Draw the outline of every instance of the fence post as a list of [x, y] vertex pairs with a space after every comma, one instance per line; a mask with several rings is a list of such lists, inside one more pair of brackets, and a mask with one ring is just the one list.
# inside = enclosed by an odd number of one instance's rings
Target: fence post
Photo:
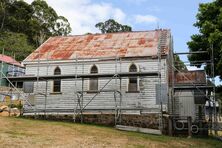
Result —
[[188, 124], [188, 138], [191, 138], [192, 136], [192, 128], [191, 130], [192, 126], [192, 117], [188, 116], [187, 118]]
[[173, 123], [172, 118], [172, 116], [169, 116], [168, 121], [168, 132], [169, 136], [173, 136], [173, 126], [172, 121]]

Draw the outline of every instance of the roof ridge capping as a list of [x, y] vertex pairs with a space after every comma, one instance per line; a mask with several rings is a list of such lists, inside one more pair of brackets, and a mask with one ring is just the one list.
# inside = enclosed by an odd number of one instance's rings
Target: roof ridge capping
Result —
[[119, 34], [134, 33], [141, 33], [139, 32], [143, 33], [148, 32], [163, 31], [166, 31], [171, 32], [171, 29], [165, 29], [161, 28], [161, 29], [148, 30], [134, 31], [120, 32], [106, 33], [97, 33], [83, 34], [72, 35], [62, 36], [53, 36], [49, 38], [60, 37], [68, 37], [83, 36], [98, 35], [102, 35], [115, 34]]

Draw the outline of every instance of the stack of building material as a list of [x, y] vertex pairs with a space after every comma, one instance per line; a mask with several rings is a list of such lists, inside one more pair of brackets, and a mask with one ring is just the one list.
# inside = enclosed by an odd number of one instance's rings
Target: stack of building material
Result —
[[19, 116], [20, 114], [20, 112], [18, 108], [10, 108], [7, 106], [3, 105], [1, 106], [0, 107], [0, 116]]

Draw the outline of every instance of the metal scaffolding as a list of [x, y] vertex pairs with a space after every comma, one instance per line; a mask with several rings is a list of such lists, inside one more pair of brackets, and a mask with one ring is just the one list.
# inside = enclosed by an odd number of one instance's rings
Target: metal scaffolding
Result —
[[[80, 121], [83, 123], [84, 111], [89, 104], [101, 93], [113, 93], [114, 107], [115, 125], [121, 124], [122, 109], [123, 111], [122, 105], [122, 80], [132, 78], [142, 78], [146, 77], [153, 78], [158, 78], [158, 84], [160, 87], [159, 94], [160, 92], [159, 118], [159, 128], [162, 132], [163, 126], [163, 110], [161, 86], [161, 75], [162, 65], [161, 60], [163, 52], [162, 50], [166, 42], [167, 32], [161, 33], [157, 51], [158, 51], [157, 57], [152, 60], [156, 60], [158, 67], [158, 71], [143, 72], [139, 71], [135, 72], [121, 72], [121, 66], [122, 58], [118, 57], [116, 52], [116, 57], [107, 57], [103, 60], [111, 59], [115, 59], [115, 72], [111, 73], [104, 73], [88, 74], [84, 73], [84, 60], [88, 59], [81, 59], [82, 66], [82, 73], [78, 73], [78, 67], [79, 61], [77, 54], [73, 59], [68, 60], [74, 63], [75, 71], [71, 74], [53, 75], [49, 75], [49, 69], [51, 60], [48, 59], [49, 53], [47, 56], [46, 60], [40, 60], [41, 54], [39, 49], [37, 56], [38, 57], [36, 62], [37, 66], [37, 72], [35, 76], [27, 76], [27, 75], [16, 77], [9, 77], [1, 72], [1, 79], [6, 79], [16, 91], [23, 96], [23, 99], [33, 112], [35, 117], [35, 119], [38, 114], [43, 111], [45, 118], [49, 110], [47, 110], [47, 101], [49, 93], [48, 90], [48, 83], [51, 79], [51, 81], [57, 80], [70, 81], [74, 81], [73, 101], [76, 106], [73, 106], [73, 121], [76, 121], [77, 116], [80, 116]], [[83, 103], [84, 99], [84, 94], [90, 91], [84, 90], [84, 81], [91, 78], [98, 78], [106, 80], [107, 78], [107, 81], [102, 88], [97, 91], [89, 101], [85, 104]], [[14, 86], [12, 82], [29, 82], [36, 82], [34, 97], [34, 104], [30, 103], [28, 98]], [[44, 109], [42, 110], [38, 109], [37, 103], [37, 96], [44, 96]], [[41, 72], [40, 68], [42, 62], [46, 62], [47, 66], [46, 74], [44, 76]], [[114, 89], [106, 89], [106, 87], [111, 81], [115, 81], [114, 85]], [[45, 82], [45, 92], [40, 92], [40, 82]], [[82, 82], [81, 90], [77, 90], [77, 80]], [[143, 92], [140, 92], [140, 96], [143, 96]], [[135, 110], [133, 107], [131, 110]], [[52, 60], [55, 61], [60, 61], [58, 60]], [[117, 64], [119, 67], [119, 72]]]
[[[26, 95], [13, 84], [12, 81], [10, 81], [7, 75], [8, 74], [5, 74], [3, 70], [4, 70], [4, 63], [5, 65], [4, 61], [1, 61], [1, 65], [0, 76], [0, 86], [2, 86], [2, 80], [4, 79], [9, 83], [10, 89], [9, 89], [10, 91], [10, 95], [9, 93], [4, 95], [7, 96], [7, 95], [11, 97], [9, 98], [12, 99], [12, 90], [18, 94], [23, 98], [24, 102], [25, 102], [29, 105], [30, 105], [31, 108], [33, 108], [31, 105], [31, 104], [28, 100]], [[15, 72], [14, 68], [14, 65], [16, 61], [13, 59], [12, 65], [13, 67], [12, 72], [13, 76]], [[4, 56], [4, 47], [2, 50], [2, 56]], [[13, 54], [14, 59], [15, 58], [15, 54]]]
[[[48, 91], [48, 81], [53, 80], [74, 81], [75, 86], [74, 89], [74, 98], [73, 100], [75, 105], [77, 106], [73, 106], [73, 121], [75, 122], [78, 115], [80, 116], [80, 121], [83, 122], [84, 111], [89, 104], [101, 93], [113, 93], [113, 96], [115, 104], [114, 108], [115, 112], [114, 111], [115, 121], [115, 125], [120, 124], [121, 124], [122, 102], [122, 79], [125, 79], [137, 77], [150, 77], [159, 78], [159, 83], [161, 83], [161, 74], [159, 71], [143, 72], [137, 71], [139, 72], [121, 72], [121, 61], [123, 59], [116, 57], [115, 60], [115, 73], [107, 73], [85, 74], [84, 71], [84, 62], [81, 63], [83, 63], [82, 68], [82, 73], [77, 73], [78, 60], [77, 56], [73, 60], [75, 68], [75, 70], [74, 74], [64, 75], [48, 75], [48, 69], [50, 65], [49, 61], [47, 61], [47, 71], [46, 75], [44, 75], [40, 74], [40, 59], [38, 58], [37, 68], [37, 75], [35, 76], [27, 76], [13, 77], [9, 77], [5, 76], [4, 78], [8, 77], [7, 78], [9, 82], [13, 81], [14, 82], [25, 82], [27, 81], [36, 82], [36, 85], [35, 96], [41, 95], [45, 97], [44, 109], [43, 110], [45, 117], [47, 114], [47, 96], [49, 95], [47, 89]], [[84, 98], [84, 94], [90, 92], [85, 90], [84, 89], [84, 81], [90, 79], [90, 78], [94, 78], [107, 79], [107, 81], [102, 88], [98, 90], [90, 100], [84, 105], [83, 102]], [[37, 102], [35, 97], [34, 102], [34, 108], [30, 103], [29, 105], [34, 109], [33, 111], [36, 118], [36, 115], [41, 111], [36, 107]], [[41, 82], [45, 82], [46, 84], [45, 92], [39, 92], [39, 83]], [[114, 86], [115, 84], [114, 89], [111, 89], [107, 90], [106, 87], [113, 79], [115, 81]], [[160, 51], [157, 62], [160, 62], [160, 64], [158, 64], [158, 70], [161, 70], [161, 59], [161, 53]], [[82, 83], [81, 90], [77, 90], [77, 81], [81, 81]], [[161, 113], [160, 118], [160, 124], [162, 124], [162, 104], [161, 102], [160, 113]], [[120, 65], [119, 72], [117, 69], [117, 64], [119, 64]], [[119, 87], [118, 89], [117, 80], [119, 81]], [[160, 129], [162, 129], [162, 125], [160, 125]], [[39, 58], [41, 53], [40, 52], [38, 56]]]
[[[38, 53], [38, 59], [35, 64], [37, 64], [37, 72], [35, 76], [29, 76], [9, 77], [4, 74], [2, 70], [3, 66], [1, 68], [1, 79], [6, 79], [10, 84], [23, 98], [26, 103], [31, 109], [36, 117], [40, 112], [43, 112], [45, 117], [49, 111], [53, 111], [53, 109], [47, 109], [47, 101], [49, 95], [48, 88], [49, 87], [48, 82], [57, 80], [70, 81], [74, 81], [73, 96], [72, 96], [74, 105], [71, 111], [73, 117], [73, 121], [76, 122], [78, 117], [82, 123], [84, 118], [84, 112], [89, 105], [93, 101], [102, 93], [113, 93], [114, 107], [114, 111], [115, 125], [120, 124], [122, 120], [121, 116], [124, 109], [122, 106], [122, 99], [123, 95], [122, 88], [122, 80], [132, 78], [142, 78], [146, 77], [153, 78], [158, 78], [159, 92], [159, 98], [160, 102], [159, 107], [159, 128], [162, 132], [164, 126], [163, 115], [163, 103], [162, 96], [163, 98], [162, 85], [162, 77], [161, 73], [163, 68], [162, 59], [164, 46], [166, 42], [166, 33], [162, 32], [159, 40], [157, 57], [152, 59], [156, 61], [159, 70], [155, 71], [143, 72], [139, 71], [135, 72], [122, 72], [121, 69], [122, 64], [122, 59], [116, 55], [116, 57], [106, 57], [105, 60], [109, 59], [115, 60], [115, 70], [111, 73], [85, 73], [84, 65], [84, 61], [89, 59], [78, 59], [78, 54], [72, 59], [68, 60], [73, 63], [74, 69], [73, 74], [69, 74], [53, 75], [49, 74], [49, 70], [51, 62], [48, 58], [49, 54], [47, 56], [47, 61], [40, 60], [41, 52]], [[212, 114], [210, 116], [209, 125], [211, 133], [213, 129], [217, 135], [217, 115], [215, 101], [216, 103], [215, 94], [214, 65], [213, 47], [212, 47], [211, 60], [206, 60], [205, 63], [207, 65], [211, 65], [212, 71], [211, 79], [214, 85], [207, 85], [205, 86], [192, 83], [189, 85], [177, 85], [175, 81], [176, 72], [183, 74], [180, 70], [176, 68], [176, 63], [174, 60], [174, 55], [181, 55], [192, 54], [207, 53], [202, 51], [198, 52], [177, 53], [173, 53], [173, 51], [170, 51], [169, 56], [169, 60], [167, 64], [168, 72], [171, 78], [170, 90], [169, 91], [171, 97], [168, 101], [168, 114], [177, 122], [182, 119], [183, 120], [192, 121], [189, 117], [185, 117], [179, 116], [176, 112], [176, 101], [175, 92], [178, 90], [189, 90], [193, 89], [198, 91], [200, 96], [206, 97], [209, 101], [212, 100], [214, 109]], [[107, 81], [101, 88], [97, 90], [91, 98], [85, 103], [85, 94], [89, 92], [89, 91], [84, 90], [84, 81], [91, 79], [92, 78], [99, 78]], [[29, 100], [25, 94], [19, 90], [14, 86], [12, 82], [27, 82], [25, 81], [36, 82], [34, 105], [29, 102]], [[39, 95], [44, 96], [44, 109], [38, 109], [36, 97]], [[41, 65], [41, 62], [45, 62], [46, 66], [46, 74], [42, 74], [40, 69]], [[45, 92], [40, 92], [40, 82], [45, 82]], [[106, 89], [108, 84], [112, 81], [114, 81], [114, 89]], [[202, 63], [204, 61], [193, 61], [188, 63], [193, 65]], [[212, 91], [212, 95], [203, 92], [202, 90], [208, 90]], [[81, 86], [77, 87], [77, 82], [81, 82]], [[142, 90], [140, 93], [140, 97], [144, 96]], [[188, 80], [190, 79], [185, 75], [183, 77]], [[188, 127], [192, 127], [192, 122], [190, 126]], [[119, 64], [119, 70], [117, 69]], [[78, 68], [82, 68], [82, 70], [78, 69]], [[78, 70], [82, 71], [82, 73], [78, 71]], [[62, 109], [57, 111], [61, 111], [62, 113]], [[94, 61], [90, 62], [93, 64]], [[175, 124], [173, 122], [173, 127]], [[181, 128], [175, 127], [177, 129]], [[134, 110], [133, 108], [130, 110]]]
[[[178, 63], [174, 61], [174, 55], [183, 55], [198, 54], [209, 53], [206, 51], [186, 52], [178, 53], [174, 53], [173, 55], [172, 62], [172, 66], [170, 67], [172, 75], [172, 79], [171, 83], [172, 87], [171, 104], [172, 104], [171, 112], [171, 116], [175, 119], [172, 124], [175, 126], [176, 122], [178, 122], [178, 118], [180, 120], [186, 120], [186, 118], [188, 123], [189, 123], [188, 119], [190, 118], [188, 117], [180, 117], [175, 111], [176, 102], [175, 97], [175, 91], [180, 90], [192, 90], [197, 91], [199, 96], [198, 96], [194, 94], [194, 97], [202, 97], [202, 99], [207, 98], [207, 99], [209, 103], [209, 107], [211, 107], [210, 105], [210, 101], [214, 102], [213, 103], [213, 112], [209, 112], [209, 118], [208, 125], [210, 131], [210, 134], [212, 134], [212, 129], [215, 133], [215, 135], [217, 135], [218, 127], [218, 122], [217, 120], [218, 116], [215, 103], [216, 103], [215, 90], [215, 84], [214, 65], [214, 57], [213, 46], [211, 49], [211, 55], [210, 60], [200, 61], [192, 61], [184, 62], [186, 66], [187, 65], [198, 66], [203, 65], [212, 67], [210, 71], [211, 73], [210, 77], [211, 81], [211, 85], [210, 83], [209, 85], [206, 79], [206, 85], [198, 85], [191, 82], [189, 85], [183, 85], [181, 86], [176, 84], [175, 79], [175, 72], [182, 74], [185, 79], [189, 81], [190, 79], [186, 76], [178, 69], [175, 67], [179, 64]], [[191, 125], [190, 127], [192, 133], [192, 128], [196, 128], [201, 130], [205, 129], [206, 131], [208, 128], [200, 127], [193, 127], [197, 125]], [[203, 120], [199, 119], [199, 122], [203, 122]], [[176, 127], [175, 127], [178, 130], [182, 130]], [[205, 94], [203, 91], [201, 90], [205, 90]], [[210, 95], [209, 92], [213, 92]], [[188, 131], [189, 133], [189, 127], [188, 129], [187, 127]]]

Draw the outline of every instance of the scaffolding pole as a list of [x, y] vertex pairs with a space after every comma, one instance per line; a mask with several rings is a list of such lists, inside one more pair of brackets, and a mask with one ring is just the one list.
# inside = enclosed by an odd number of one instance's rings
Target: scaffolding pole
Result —
[[[120, 107], [119, 105], [120, 111], [119, 124], [122, 124], [122, 79], [120, 76], [119, 79], [120, 83], [119, 81], [120, 85], [119, 87], [121, 88], [119, 88], [120, 94]], [[119, 58], [120, 65], [118, 66], [120, 67], [119, 70], [120, 74], [122, 71], [122, 60], [123, 59]]]
[[[117, 110], [118, 112], [117, 107], [117, 102], [116, 97], [117, 83], [117, 77], [115, 77], [115, 85], [114, 83], [115, 86], [114, 95], [115, 109], [115, 117], [114, 118], [115, 122], [115, 126], [117, 123], [117, 117], [118, 115]], [[117, 51], [114, 52], [116, 52], [115, 63], [115, 76], [117, 73]]]
[[[37, 77], [36, 90], [36, 91], [38, 95], [39, 87], [39, 77], [40, 63], [40, 49], [38, 52], [38, 62], [37, 73]], [[35, 95], [34, 100], [34, 105], [35, 119], [37, 118], [36, 114], [37, 116], [37, 100]]]
[[[172, 88], [171, 93], [171, 107], [172, 115], [174, 115], [174, 111], [175, 101], [175, 95], [174, 97], [175, 91], [174, 89], [175, 85], [175, 77], [174, 62], [175, 62], [174, 59], [174, 53], [173, 55], [174, 50], [172, 48], [171, 57], [171, 64], [170, 69], [172, 77], [171, 76], [172, 82], [172, 86], [171, 90]], [[170, 44], [173, 44], [173, 40], [172, 43]]]
[[84, 89], [84, 78], [82, 78], [82, 91], [80, 103], [81, 119], [81, 123], [83, 123], [83, 111], [85, 107], [83, 107], [84, 95], [83, 93]]
[[[120, 63], [120, 68], [118, 73], [118, 61], [119, 57], [116, 57], [115, 72], [114, 74], [110, 73], [104, 74], [84, 74], [84, 62], [82, 68], [83, 68], [82, 72], [83, 74], [77, 74], [77, 58], [76, 56], [75, 67], [75, 75], [71, 75], [63, 77], [62, 75], [51, 75], [53, 76], [48, 75], [48, 71], [49, 63], [48, 61], [47, 68], [47, 72], [46, 76], [44, 76], [40, 75], [40, 52], [38, 55], [37, 76], [31, 76], [13, 77], [9, 78], [13, 81], [22, 80], [26, 81], [28, 78], [28, 81], [37, 81], [36, 89], [35, 91], [39, 92], [40, 84], [39, 86], [40, 81], [46, 81], [45, 98], [44, 114], [46, 115], [47, 109], [47, 95], [48, 81], [51, 80], [60, 80], [65, 79], [69, 80], [74, 78], [75, 82], [75, 87], [76, 85], [77, 79], [83, 80], [82, 81], [82, 87], [81, 94], [77, 93], [75, 94], [78, 94], [77, 99], [78, 103], [77, 104], [75, 109], [74, 107], [74, 112], [77, 112], [74, 115], [78, 114], [78, 107], [80, 108], [81, 120], [82, 123], [83, 121], [83, 112], [85, 108], [89, 105], [91, 101], [95, 99], [97, 95], [101, 92], [103, 92], [104, 89], [114, 78], [115, 82], [115, 89], [108, 92], [114, 92], [115, 108], [115, 124], [120, 123], [121, 123], [121, 119], [122, 99], [122, 78], [126, 78], [144, 76], [154, 77], [158, 76], [160, 79], [160, 84], [161, 82], [161, 73], [159, 72], [128, 72], [122, 73], [121, 70], [121, 60]], [[89, 78], [110, 78], [106, 84], [100, 89], [99, 89], [98, 93], [94, 95], [88, 103], [84, 104], [84, 81]], [[35, 107], [34, 110], [35, 116], [36, 118], [37, 110], [37, 103], [36, 96], [34, 102]], [[120, 85], [118, 89], [118, 86], [118, 78], [120, 81]], [[118, 100], [117, 97], [121, 97]], [[74, 90], [77, 91], [77, 89]], [[160, 61], [161, 63], [161, 58]]]
[[[4, 67], [4, 63], [5, 62], [1, 61], [1, 65], [0, 76], [0, 87], [2, 84], [2, 80], [3, 78], [7, 80], [5, 81], [8, 81], [10, 86], [17, 91], [18, 94], [22, 96], [24, 101], [32, 108], [31, 103], [27, 100], [25, 95], [20, 92], [20, 90], [18, 90], [16, 86], [8, 79], [7, 75], [5, 75], [3, 71]], [[3, 57], [4, 55], [4, 49], [3, 47], [2, 54], [1, 56]], [[13, 64], [14, 66], [14, 62], [15, 62], [13, 59]]]
[[[207, 98], [209, 102], [209, 109], [210, 107], [209, 114], [209, 122], [208, 120], [210, 134], [212, 134], [212, 126], [216, 136], [217, 134], [217, 116], [216, 107], [215, 102], [216, 104], [215, 91], [215, 87], [214, 62], [214, 56], [213, 45], [211, 48], [211, 57], [210, 55], [211, 60], [193, 61], [190, 62], [191, 65], [197, 65], [196, 63], [200, 63], [198, 65], [202, 65], [203, 62], [205, 65], [210, 65], [211, 67], [211, 75], [210, 73], [212, 84], [213, 82], [213, 86], [208, 86], [198, 85], [200, 86], [193, 84], [195, 83], [190, 82], [191, 86], [190, 85], [182, 86], [184, 87], [179, 86], [175, 86], [175, 82], [174, 81], [175, 77], [174, 72], [175, 70], [181, 73], [181, 71], [177, 69], [174, 65], [174, 58], [172, 58], [172, 74], [174, 75], [172, 81], [173, 96], [172, 97], [174, 100], [175, 96], [175, 90], [192, 89], [197, 89], [202, 95], [200, 96], [203, 96]], [[208, 53], [208, 51], [198, 51], [196, 52], [189, 52], [179, 53], [175, 53], [172, 55], [184, 54], [188, 55], [189, 54], [197, 54]], [[211, 89], [212, 91], [212, 95], [209, 95], [202, 92], [201, 89], [203, 90], [207, 90]], [[213, 109], [211, 112], [211, 107], [210, 103], [211, 99], [213, 103]], [[182, 72], [184, 78], [188, 80], [189, 80], [188, 76], [187, 78]], [[213, 120], [212, 119], [212, 115], [214, 118], [214, 124], [212, 124]], [[173, 105], [172, 106], [172, 110], [173, 108], [175, 104]], [[194, 98], [196, 96], [195, 94]], [[175, 116], [174, 114], [172, 115]], [[174, 111], [172, 112], [174, 113]]]
[[[44, 109], [45, 110], [44, 113], [46, 115], [44, 115], [46, 119], [46, 117], [47, 103], [48, 87], [48, 80], [45, 81], [46, 84], [45, 93], [44, 97], [45, 95], [45, 100], [44, 104], [45, 102]], [[49, 63], [50, 62], [47, 62], [46, 75], [48, 75]], [[47, 59], [48, 61], [49, 52], [47, 54]]]
[[[2, 59], [1, 64], [1, 68], [0, 81], [0, 86], [2, 86], [2, 82], [3, 78], [2, 80], [3, 74], [2, 76], [4, 65], [3, 61]], [[4, 47], [2, 50], [2, 56], [1, 54], [2, 58], [3, 59], [4, 53]]]
[[[151, 71], [149, 72], [125, 72], [117, 73], [118, 77], [127, 78], [144, 77], [158, 77], [158, 75], [162, 75], [156, 71]], [[115, 75], [115, 73], [96, 73], [94, 74], [78, 74], [77, 77], [78, 79], [82, 79], [99, 78], [109, 79]], [[70, 74], [68, 75], [57, 75], [39, 76], [39, 81], [52, 80], [63, 80], [68, 79], [66, 80], [70, 81], [70, 79], [75, 79], [76, 75]], [[21, 76], [19, 77], [7, 77], [12, 81], [37, 81], [37, 76]]]
[[212, 65], [211, 66], [212, 70], [211, 68], [212, 72], [211, 70], [212, 74], [212, 82], [214, 87], [213, 88], [213, 106], [214, 118], [214, 122], [213, 126], [214, 130], [216, 136], [218, 136], [218, 130], [217, 132], [218, 128], [217, 130], [218, 126], [217, 115], [216, 104], [215, 89], [215, 82], [214, 67], [214, 50], [213, 43], [211, 47], [212, 53], [211, 57], [212, 61]]
[[8, 78], [3, 72], [0, 73], [4, 76], [2, 77], [5, 78], [14, 89], [20, 94], [21, 94], [21, 95], [24, 99], [27, 104], [28, 102], [28, 106], [29, 104], [31, 108], [33, 108], [30, 102], [26, 99], [25, 95], [20, 92], [15, 86]]
[[122, 107], [122, 80], [123, 79], [119, 78], [120, 84], [120, 89], [119, 87], [120, 91], [120, 100], [119, 113], [120, 114], [119, 117], [119, 122], [121, 125], [122, 121], [122, 109], [121, 111]]
[[100, 89], [99, 90], [89, 101], [88, 103], [86, 103], [82, 109], [84, 109], [90, 104], [90, 101], [91, 103], [93, 99], [106, 87], [116, 76], [115, 74], [113, 77], [109, 79], [110, 80], [106, 82], [108, 83], [104, 83], [106, 84]]
[[74, 82], [75, 86], [74, 90], [75, 88], [74, 92], [75, 96], [74, 101], [74, 106], [73, 119], [74, 123], [76, 120], [76, 116], [77, 108], [75, 107], [75, 103], [78, 105], [77, 88], [77, 63], [78, 61], [77, 56], [76, 54], [75, 61], [75, 77]]
[[157, 57], [158, 55], [158, 81], [159, 85], [158, 83], [159, 87], [158, 85], [160, 96], [159, 98], [160, 102], [160, 107], [159, 105], [160, 110], [160, 114], [159, 127], [160, 131], [163, 132], [163, 113], [162, 98], [162, 88], [161, 75], [161, 71], [162, 67], [161, 63], [162, 49], [163, 48], [165, 47], [166, 41], [165, 32], [161, 32], [160, 35], [160, 40], [159, 38], [157, 53], [158, 51], [157, 55], [158, 53]]

